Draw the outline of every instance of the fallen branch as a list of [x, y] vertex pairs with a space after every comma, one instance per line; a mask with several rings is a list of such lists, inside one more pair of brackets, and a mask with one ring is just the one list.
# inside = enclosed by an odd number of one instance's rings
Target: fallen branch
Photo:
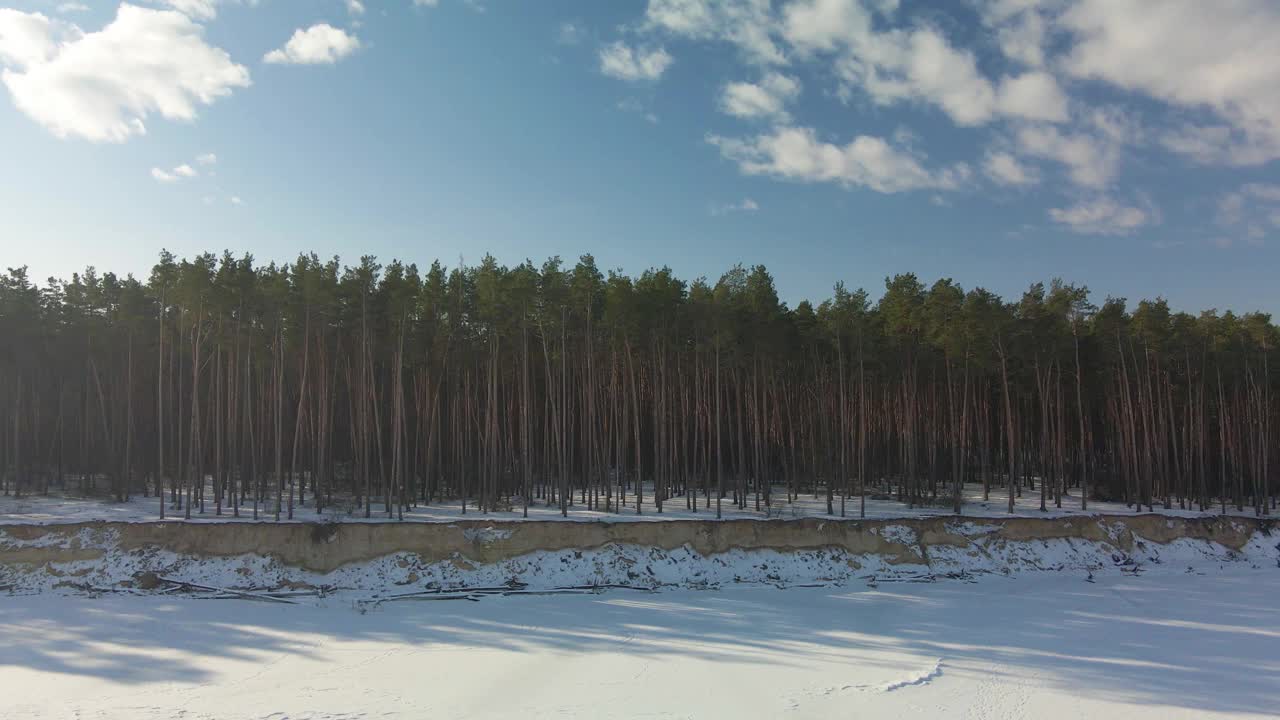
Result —
[[170, 583], [188, 589], [216, 593], [220, 596], [232, 596], [244, 599], [250, 599], [269, 602], [288, 604], [296, 604], [295, 602], [283, 597], [275, 597], [264, 594], [210, 586], [167, 578], [159, 577], [159, 581]]
[[514, 590], [501, 593], [502, 596], [515, 595], [559, 595], [582, 594], [598, 594], [604, 591], [600, 589], [572, 588], [553, 588], [545, 590]]
[[521, 595], [525, 596], [544, 595], [598, 594], [610, 589], [622, 589], [646, 592], [656, 592], [653, 588], [614, 583], [593, 585], [567, 586], [538, 590], [527, 590], [527, 583], [513, 582], [505, 586], [493, 587], [448, 589], [436, 588], [374, 597], [363, 600], [356, 601], [359, 606], [377, 606], [384, 602], [406, 601], [467, 600], [478, 602], [484, 597]]
[[407, 601], [437, 601], [464, 600], [479, 601], [480, 596], [465, 593], [451, 594], [409, 594], [379, 598], [374, 598], [363, 602], [368, 602], [376, 605], [384, 602]]
[[85, 586], [89, 591], [103, 593], [118, 593], [134, 595], [145, 595], [145, 593], [131, 588], [123, 587]]
[[280, 590], [254, 589], [252, 592], [271, 597], [277, 598], [300, 597], [325, 597], [328, 593], [327, 589], [321, 588], [310, 589]]
[[[937, 577], [931, 574], [930, 575], [910, 576], [892, 576], [879, 578], [877, 582], [891, 582], [914, 583], [932, 583], [936, 582]], [[877, 581], [873, 576], [872, 582]]]

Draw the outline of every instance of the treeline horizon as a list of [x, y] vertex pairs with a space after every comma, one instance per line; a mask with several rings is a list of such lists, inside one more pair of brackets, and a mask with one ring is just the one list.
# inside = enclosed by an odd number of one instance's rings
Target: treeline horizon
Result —
[[867, 495], [961, 510], [964, 484], [981, 484], [984, 498], [1039, 494], [1041, 508], [1108, 498], [1134, 506], [1273, 511], [1280, 485], [1269, 459], [1277, 448], [1274, 355], [1280, 333], [1267, 313], [1172, 312], [1163, 299], [1092, 303], [1087, 288], [1058, 281], [1033, 284], [1015, 301], [943, 278], [927, 286], [911, 273], [889, 277], [878, 302], [837, 282], [829, 299], [787, 307], [764, 266], [735, 265], [715, 281], [679, 279], [666, 267], [635, 275], [601, 271], [589, 254], [570, 267], [558, 257], [506, 267], [488, 255], [475, 266], [380, 264], [368, 255], [352, 266], [302, 253], [293, 263], [258, 266], [250, 254], [177, 258], [165, 250], [145, 281], [93, 269], [37, 287], [20, 267], [0, 277], [0, 486], [5, 494], [47, 493], [52, 488], [161, 497], [161, 515], [202, 513], [286, 517], [336, 506], [394, 517], [417, 505], [448, 500], [481, 512], [548, 506], [638, 513], [647, 500], [660, 513], [666, 503], [719, 515], [725, 502], [762, 511], [803, 494], [825, 495], [828, 514], [862, 514]]

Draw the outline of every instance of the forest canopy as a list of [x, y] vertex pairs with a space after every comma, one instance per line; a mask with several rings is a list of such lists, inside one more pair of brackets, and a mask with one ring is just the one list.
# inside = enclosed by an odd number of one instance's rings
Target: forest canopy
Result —
[[1279, 484], [1268, 457], [1276, 446], [1273, 355], [1280, 335], [1268, 314], [1173, 312], [1164, 300], [1094, 302], [1086, 288], [1055, 280], [1010, 299], [943, 279], [927, 285], [910, 273], [887, 278], [879, 301], [837, 283], [829, 299], [786, 306], [765, 267], [736, 265], [716, 280], [681, 280], [665, 267], [634, 276], [599, 269], [589, 254], [571, 266], [557, 258], [505, 268], [489, 255], [473, 267], [418, 266], [363, 257], [354, 266], [304, 253], [289, 265], [257, 265], [252, 257], [206, 254], [184, 260], [164, 252], [146, 280], [88, 269], [67, 280], [34, 285], [24, 269], [10, 269], [0, 282], [0, 482], [6, 495], [74, 488], [125, 497], [160, 494], [162, 513], [269, 514], [278, 518], [342, 503], [368, 516], [450, 498], [481, 512], [544, 504], [636, 513], [644, 501], [718, 512], [723, 502], [763, 509], [806, 493], [823, 493], [832, 515], [872, 494], [909, 503], [960, 506], [963, 484], [981, 484], [984, 494], [1039, 493], [1041, 506], [1106, 498], [1146, 506], [1274, 510]]

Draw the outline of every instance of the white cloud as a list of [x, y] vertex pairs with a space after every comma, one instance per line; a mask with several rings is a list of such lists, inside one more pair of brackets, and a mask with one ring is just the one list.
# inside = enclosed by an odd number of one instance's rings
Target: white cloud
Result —
[[802, 52], [833, 51], [842, 43], [864, 44], [871, 33], [872, 12], [857, 0], [796, 0], [785, 7], [782, 32], [788, 41]]
[[916, 155], [896, 147], [879, 137], [859, 136], [844, 146], [819, 141], [813, 129], [785, 127], [752, 138], [739, 139], [710, 135], [707, 141], [717, 147], [724, 157], [737, 163], [741, 172], [750, 175], [763, 175], [804, 182], [832, 182], [850, 187], [860, 185], [885, 194], [920, 189], [955, 189], [967, 181], [972, 173], [967, 165], [961, 164], [942, 169], [927, 169]]
[[[805, 93], [831, 94], [848, 103], [877, 107], [913, 105], [936, 109], [953, 125], [965, 128], [993, 126], [994, 138], [980, 137], [974, 167], [1001, 186], [1020, 187], [1053, 181], [1089, 190], [1086, 198], [1103, 198], [1118, 180], [1122, 161], [1153, 149], [1171, 151], [1202, 163], [1245, 165], [1280, 159], [1280, 55], [1270, 48], [1280, 33], [1280, 2], [1273, 0], [981, 0], [925, 5], [889, 0], [648, 0], [642, 20], [623, 26], [624, 39], [600, 53], [601, 70], [612, 76], [632, 80], [660, 78], [671, 62], [665, 49], [679, 40], [729, 44], [739, 52], [738, 75], [715, 81], [718, 109], [732, 116], [774, 124], [772, 132], [737, 138], [711, 136], [714, 144], [746, 172], [796, 180], [825, 181], [882, 189], [954, 183], [969, 166], [931, 169], [920, 151], [931, 138], [908, 140], [861, 136], [846, 144], [821, 141], [800, 116], [798, 77], [805, 77]], [[1077, 204], [1078, 193], [1067, 186], [1067, 198], [1055, 211], [1065, 226], [1090, 227], [1087, 211], [1108, 216], [1112, 227], [1125, 227], [1141, 214], [1143, 224], [1158, 222], [1158, 210], [1148, 202], [1097, 199]], [[858, 163], [873, 146], [886, 158], [902, 160], [903, 179], [891, 181]], [[652, 52], [663, 61], [646, 70], [640, 53]], [[1151, 99], [1172, 106], [1162, 119], [1152, 109]], [[979, 26], [964, 27], [976, 15]], [[887, 116], [889, 128], [901, 121]]]
[[[161, 183], [170, 183], [199, 176], [199, 171], [190, 163], [183, 163], [167, 171], [159, 168], [151, 168], [151, 176]], [[194, 163], [199, 166], [211, 166], [217, 163], [217, 157], [212, 153], [206, 153], [196, 156]], [[214, 173], [211, 169], [208, 174], [213, 175]]]
[[1119, 148], [1113, 143], [1082, 133], [1065, 133], [1052, 126], [1027, 126], [1020, 129], [1016, 135], [1018, 146], [1024, 153], [1037, 157], [1053, 160], [1063, 164], [1068, 168], [1070, 178], [1077, 185], [1093, 188], [1102, 188], [1111, 183], [1117, 171], [1119, 162]]
[[582, 42], [586, 35], [586, 31], [578, 24], [566, 21], [560, 24], [557, 31], [557, 42], [563, 45], [576, 45]]
[[978, 72], [975, 58], [972, 53], [954, 48], [937, 32], [930, 29], [867, 35], [846, 54], [836, 61], [836, 72], [845, 82], [846, 92], [861, 88], [876, 104], [887, 105], [906, 100], [927, 102], [937, 106], [959, 126], [976, 126], [990, 121], [996, 110], [996, 93], [991, 83]]
[[1233, 225], [1240, 224], [1260, 206], [1265, 211], [1280, 209], [1280, 184], [1249, 183], [1240, 185], [1239, 190], [1226, 193], [1217, 199], [1217, 219], [1221, 225]]
[[1222, 225], [1232, 225], [1240, 223], [1243, 218], [1243, 212], [1246, 199], [1242, 192], [1230, 192], [1220, 197], [1218, 203], [1218, 222]]
[[1200, 128], [1194, 126], [1171, 132], [1163, 141], [1164, 146], [1203, 162], [1243, 165], [1263, 163], [1280, 156], [1280, 53], [1275, 52], [1276, 37], [1280, 37], [1280, 5], [1271, 0], [1238, 0], [1214, 2], [1199, 0], [1080, 0], [1062, 15], [1061, 23], [1079, 39], [1063, 64], [1076, 77], [1097, 79], [1180, 107], [1211, 110], [1224, 123]]
[[605, 75], [628, 81], [650, 81], [658, 79], [672, 63], [673, 59], [664, 48], [632, 48], [619, 40], [601, 49], [599, 54], [600, 68]]
[[365, 7], [361, 0], [346, 0], [346, 7], [350, 15], [355, 16], [363, 15], [365, 12]]
[[65, 2], [59, 4], [56, 9], [59, 14], [67, 14], [88, 11], [90, 7], [80, 2]]
[[909, 34], [907, 42], [901, 49], [905, 51], [900, 65], [886, 64], [885, 68], [892, 72], [900, 72], [903, 77], [876, 81], [874, 70], [868, 77], [872, 79], [871, 88], [880, 87], [885, 97], [893, 99], [901, 86], [909, 94], [937, 104], [958, 125], [977, 125], [989, 120], [994, 110], [995, 98], [991, 85], [978, 71], [975, 58], [971, 53], [953, 48], [942, 35], [932, 30], [919, 30]]
[[736, 212], [753, 213], [759, 211], [759, 206], [756, 201], [748, 197], [737, 203], [730, 203], [714, 207], [711, 210], [712, 215], [724, 215]]
[[1217, 223], [1226, 233], [1243, 233], [1246, 243], [1253, 245], [1261, 245], [1268, 233], [1267, 226], [1280, 229], [1280, 184], [1250, 183], [1241, 186], [1236, 190], [1223, 194], [1217, 201]]
[[[462, 0], [463, 4], [473, 11], [479, 13], [483, 13], [487, 12], [487, 8], [478, 0]], [[439, 6], [439, 0], [413, 0], [412, 5], [416, 7], [435, 8]]]
[[1049, 217], [1055, 222], [1067, 226], [1071, 231], [1079, 234], [1100, 235], [1127, 235], [1133, 233], [1153, 220], [1154, 215], [1152, 211], [1136, 207], [1123, 205], [1108, 197], [1098, 197], [1090, 200], [1083, 201], [1067, 208], [1053, 208], [1049, 210]]
[[802, 56], [835, 53], [834, 69], [842, 84], [841, 92], [847, 96], [860, 89], [876, 104], [887, 105], [907, 100], [925, 101], [938, 105], [956, 124], [968, 126], [983, 124], [990, 119], [995, 108], [995, 89], [978, 71], [974, 54], [953, 48], [942, 35], [932, 28], [898, 29], [881, 32], [874, 25], [876, 11], [858, 0], [798, 0], [785, 7], [782, 34]]
[[1188, 157], [1200, 164], [1245, 166], [1262, 164], [1280, 156], [1280, 144], [1265, 135], [1250, 134], [1238, 128], [1224, 125], [1201, 126], [1190, 124], [1165, 131], [1160, 138], [1161, 145], [1174, 152]]
[[1007, 77], [1001, 80], [998, 95], [998, 107], [1003, 114], [1023, 119], [1052, 122], [1062, 122], [1068, 120], [1068, 100], [1053, 76], [1041, 71], [1031, 71], [1016, 77]]
[[782, 64], [787, 60], [772, 38], [777, 22], [769, 0], [649, 0], [645, 16], [645, 27], [688, 39], [727, 42], [737, 47], [749, 61], [766, 64]]
[[648, 109], [646, 105], [638, 99], [633, 97], [629, 97], [621, 100], [616, 104], [617, 109], [624, 112], [638, 114], [651, 124], [657, 124], [660, 120], [655, 113]]
[[159, 4], [165, 5], [185, 14], [194, 19], [201, 20], [210, 20], [216, 17], [217, 11], [217, 0], [158, 0]]
[[1280, 185], [1255, 183], [1251, 183], [1243, 186], [1242, 191], [1251, 197], [1266, 201], [1272, 203], [1280, 204]]
[[1118, 144], [1139, 143], [1143, 140], [1144, 130], [1138, 118], [1134, 115], [1120, 108], [1113, 106], [1101, 106], [1093, 108], [1082, 114], [1081, 121], [1095, 130], [1102, 139]]
[[57, 51], [57, 43], [54, 37], [56, 26], [54, 21], [39, 13], [28, 13], [6, 8], [0, 8], [0, 64], [14, 66], [20, 68], [41, 64], [49, 60]]
[[249, 70], [233, 62], [226, 52], [205, 43], [200, 26], [181, 13], [121, 4], [115, 19], [100, 31], [85, 33], [73, 25], [56, 26], [42, 15], [0, 10], [0, 64], [10, 65], [0, 75], [17, 108], [60, 138], [77, 137], [92, 141], [121, 142], [146, 132], [145, 121], [152, 112], [172, 120], [195, 120], [197, 105], [211, 103], [250, 83]]
[[206, 22], [217, 18], [218, 6], [231, 3], [256, 7], [261, 0], [143, 0], [149, 4], [162, 6], [178, 11], [198, 21]]
[[998, 184], [1006, 186], [1024, 186], [1033, 185], [1039, 182], [1039, 178], [1034, 169], [1026, 166], [1011, 153], [1000, 151], [989, 151], [984, 160], [983, 169], [986, 175]]
[[795, 78], [775, 72], [769, 72], [758, 83], [738, 82], [730, 83], [723, 88], [720, 105], [725, 113], [742, 118], [763, 118], [785, 121], [789, 118], [785, 106], [799, 95], [801, 88], [800, 84]]
[[1040, 0], [983, 0], [977, 3], [983, 25], [995, 31], [997, 43], [1003, 55], [1010, 60], [1035, 68], [1043, 66], [1045, 62], [1045, 44], [1049, 26], [1040, 6], [1048, 4]]
[[841, 84], [841, 93], [848, 98], [861, 91], [876, 105], [889, 105], [905, 101], [925, 102], [939, 107], [957, 126], [980, 126], [1001, 116], [1057, 122], [1067, 120], [1067, 98], [1052, 75], [1039, 70], [1004, 78], [996, 85], [981, 73], [974, 52], [953, 46], [939, 29], [926, 25], [884, 28], [897, 2], [868, 3], [860, 0], [796, 0], [784, 8], [781, 33], [801, 56], [811, 58], [833, 56], [832, 67]]
[[232, 204], [237, 205], [242, 205], [243, 203], [242, 199], [238, 196], [231, 196], [229, 199]]
[[347, 56], [360, 47], [360, 42], [358, 38], [326, 23], [318, 23], [306, 29], [297, 29], [284, 47], [268, 52], [263, 59], [266, 63], [281, 64], [332, 64]]

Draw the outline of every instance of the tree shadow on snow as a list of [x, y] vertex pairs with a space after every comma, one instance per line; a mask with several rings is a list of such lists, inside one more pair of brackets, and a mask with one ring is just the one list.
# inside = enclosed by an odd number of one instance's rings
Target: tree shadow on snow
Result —
[[42, 597], [0, 599], [0, 678], [8, 667], [95, 677], [122, 684], [218, 682], [207, 657], [263, 663], [282, 653], [320, 656], [325, 645], [370, 641], [429, 653], [433, 647], [469, 647], [558, 654], [622, 652], [635, 656], [677, 656], [710, 661], [810, 668], [823, 663], [848, 664], [851, 681], [857, 679], [859, 665], [911, 654], [923, 665], [942, 657], [948, 680], [1018, 682], [1023, 675], [1085, 698], [1205, 711], [1270, 713], [1280, 706], [1280, 625], [1274, 608], [1280, 577], [1270, 571], [1199, 578], [1192, 582], [1179, 576], [1101, 577], [1093, 584], [1068, 576], [988, 577], [975, 584], [948, 582], [814, 589], [737, 588], [725, 591], [611, 592], [600, 595], [488, 597], [479, 602], [395, 602], [357, 613], [349, 600], [329, 598], [323, 607], [276, 605], [234, 600], [115, 597], [94, 599]]

